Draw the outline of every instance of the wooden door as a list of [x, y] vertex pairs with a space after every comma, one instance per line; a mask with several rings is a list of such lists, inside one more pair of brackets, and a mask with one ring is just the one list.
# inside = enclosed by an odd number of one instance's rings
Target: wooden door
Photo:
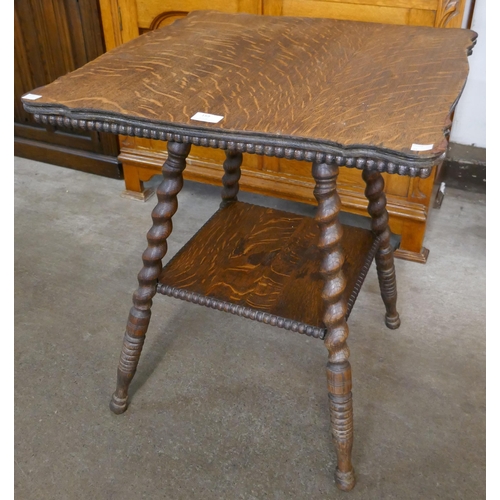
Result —
[[48, 84], [60, 76], [74, 70], [105, 52], [98, 0], [16, 0], [14, 4], [14, 46], [15, 50], [14, 73], [14, 123], [15, 155], [90, 172], [114, 178], [122, 178], [122, 172], [118, 156], [119, 150], [116, 136], [98, 132], [60, 130], [56, 127], [37, 124], [29, 114], [24, 111], [20, 98], [24, 94], [40, 86]]

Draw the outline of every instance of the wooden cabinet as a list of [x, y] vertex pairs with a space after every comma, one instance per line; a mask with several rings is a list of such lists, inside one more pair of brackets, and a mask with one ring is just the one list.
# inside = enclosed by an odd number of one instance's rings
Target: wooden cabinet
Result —
[[[170, 23], [194, 10], [208, 9], [229, 12], [245, 12], [254, 14], [333, 18], [372, 22], [443, 27], [460, 27], [466, 0], [213, 0], [209, 2], [202, 0], [100, 0], [102, 19], [107, 50], [147, 32]], [[428, 252], [423, 245], [426, 224], [431, 202], [435, 174], [427, 179], [413, 179], [406, 177], [389, 176], [385, 178], [391, 230], [401, 236], [400, 246], [396, 253], [400, 257], [425, 263]], [[314, 184], [309, 163], [250, 155], [245, 155], [240, 185], [243, 190], [314, 204], [313, 190]], [[121, 137], [119, 158], [123, 165], [126, 193], [139, 199], [146, 199], [151, 193], [145, 192], [143, 183], [159, 173], [166, 158], [166, 148], [163, 142], [139, 138]], [[220, 185], [224, 151], [193, 147], [185, 174], [186, 179]], [[359, 171], [341, 168], [338, 185], [344, 211], [367, 216], [367, 201], [364, 196], [364, 184]]]
[[61, 130], [54, 126], [44, 126], [35, 122], [32, 116], [24, 111], [20, 97], [37, 87], [42, 86], [96, 58], [105, 51], [98, 0], [15, 0], [14, 5], [14, 133], [15, 155], [53, 164], [64, 166], [115, 178], [122, 178], [121, 166], [117, 158], [119, 151], [118, 141], [114, 135], [105, 133]]

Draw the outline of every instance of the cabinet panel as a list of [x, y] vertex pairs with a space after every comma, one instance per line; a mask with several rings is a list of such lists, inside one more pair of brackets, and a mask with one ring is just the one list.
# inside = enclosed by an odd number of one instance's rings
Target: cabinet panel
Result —
[[[260, 14], [260, 0], [212, 0], [207, 8], [207, 0], [137, 0], [137, 27], [149, 29], [156, 19], [160, 20], [163, 18], [167, 19], [173, 12], [175, 17], [175, 12], [186, 13], [196, 10], [204, 10], [208, 9], [226, 12], [245, 12], [253, 14]], [[155, 28], [161, 27], [164, 23], [157, 22], [153, 24]]]
[[[387, 7], [412, 8], [436, 11], [440, 0], [316, 0], [325, 3], [329, 3], [348, 4], [365, 6], [369, 5], [375, 7]], [[279, 2], [283, 0], [267, 0], [264, 4], [275, 2]]]
[[321, 17], [368, 22], [377, 22], [391, 24], [408, 24], [409, 12], [409, 8], [404, 8], [384, 6], [352, 4], [353, 3], [329, 2], [314, 0], [283, 0], [281, 11], [283, 16], [316, 17]]
[[426, 26], [433, 27], [435, 24], [436, 13], [433, 11], [417, 9], [410, 9], [409, 13], [409, 17], [408, 24], [418, 26]]

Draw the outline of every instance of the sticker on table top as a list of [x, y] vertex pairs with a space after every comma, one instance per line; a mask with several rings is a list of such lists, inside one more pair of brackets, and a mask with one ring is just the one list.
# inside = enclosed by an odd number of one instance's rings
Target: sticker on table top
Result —
[[22, 99], [31, 100], [36, 100], [42, 97], [41, 95], [33, 94], [29, 93], [23, 96], [22, 95]]
[[196, 114], [191, 117], [191, 120], [201, 121], [211, 123], [217, 123], [221, 121], [224, 117], [224, 116], [217, 115], [206, 113], [201, 112], [197, 112]]
[[434, 145], [435, 144], [418, 144], [414, 143], [413, 145], [412, 143], [411, 150], [414, 151], [428, 151], [433, 149]]

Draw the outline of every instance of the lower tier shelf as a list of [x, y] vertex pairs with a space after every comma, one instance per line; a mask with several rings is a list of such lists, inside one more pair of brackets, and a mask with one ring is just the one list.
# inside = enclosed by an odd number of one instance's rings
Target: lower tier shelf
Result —
[[[240, 202], [235, 202], [218, 210], [195, 235], [164, 267], [158, 281], [159, 293], [245, 317], [318, 338], [324, 338], [325, 328], [322, 320], [323, 308], [322, 298], [323, 280], [319, 271], [321, 258], [317, 245], [319, 237], [319, 227], [312, 218], [273, 209]], [[345, 296], [348, 306], [348, 317], [376, 252], [378, 241], [371, 231], [344, 225], [342, 244], [345, 256], [343, 271], [347, 281]]]

